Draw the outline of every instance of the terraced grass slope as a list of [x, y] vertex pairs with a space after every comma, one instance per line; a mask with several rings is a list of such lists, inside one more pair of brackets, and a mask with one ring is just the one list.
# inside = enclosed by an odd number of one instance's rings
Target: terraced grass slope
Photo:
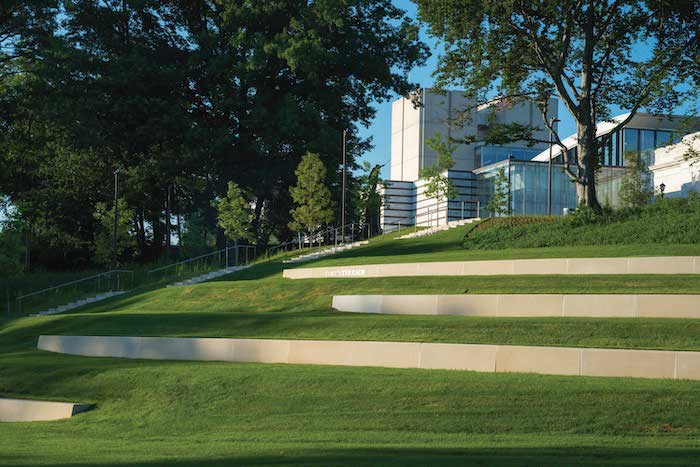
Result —
[[517, 217], [490, 219], [475, 227], [472, 233], [465, 238], [463, 244], [466, 249], [475, 250], [498, 250], [510, 248], [573, 247], [596, 245], [616, 246], [623, 245], [650, 245], [667, 244], [671, 245], [700, 244], [700, 196], [696, 195], [685, 198], [661, 199], [644, 207], [615, 210], [605, 209], [599, 215], [585, 208], [570, 216], [562, 217]]
[[[340, 314], [329, 310], [332, 294], [375, 293], [481, 293], [610, 292], [699, 293], [700, 277], [638, 276], [575, 277], [473, 277], [283, 280], [281, 262], [270, 262], [213, 282], [171, 289], [145, 289], [72, 313], [41, 318], [22, 318], [0, 321], [0, 396], [76, 401], [96, 404], [95, 410], [64, 421], [26, 424], [0, 424], [0, 465], [281, 465], [461, 465], [472, 462], [488, 465], [637, 464], [687, 465], [700, 462], [700, 386], [699, 382], [470, 373], [464, 372], [189, 362], [135, 361], [67, 356], [36, 351], [38, 334], [263, 337], [491, 343], [700, 350], [700, 322], [674, 319], [518, 319]], [[459, 232], [452, 231], [403, 244], [384, 239], [347, 254], [369, 263], [369, 256], [391, 248], [432, 259], [461, 250]], [[519, 254], [536, 256], [543, 251], [521, 250]], [[659, 254], [675, 254], [658, 245]], [[447, 243], [441, 235], [456, 235]]]

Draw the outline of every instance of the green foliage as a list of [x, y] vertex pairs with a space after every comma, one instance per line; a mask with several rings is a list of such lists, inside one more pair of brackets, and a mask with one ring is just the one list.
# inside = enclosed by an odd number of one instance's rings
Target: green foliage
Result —
[[227, 195], [214, 203], [218, 213], [218, 224], [224, 231], [224, 235], [230, 240], [237, 241], [241, 239], [252, 241], [254, 237], [251, 227], [254, 216], [250, 206], [250, 202], [241, 189], [236, 183], [229, 181], [228, 184]]
[[[113, 248], [114, 226], [114, 207], [109, 208], [105, 203], [97, 203], [94, 216], [99, 225], [93, 247], [96, 262], [105, 266], [111, 265], [114, 256]], [[125, 199], [121, 198], [118, 201], [119, 212], [117, 222], [117, 231], [116, 254], [117, 265], [121, 262], [130, 260], [133, 255], [136, 244], [133, 228], [132, 221], [134, 217], [134, 211], [129, 208]]]
[[[0, 222], [0, 278], [7, 278], [21, 273], [23, 269], [23, 257], [25, 249], [22, 239], [22, 235], [21, 226], [19, 222], [11, 220], [11, 221]], [[5, 293], [1, 289], [0, 293]]]
[[184, 216], [184, 222], [182, 234], [182, 242], [179, 246], [182, 257], [192, 257], [200, 255], [212, 250], [216, 243], [215, 232], [211, 228], [204, 215], [201, 211], [195, 211]]
[[632, 208], [637, 208], [649, 203], [654, 194], [653, 189], [653, 179], [647, 165], [639, 156], [635, 151], [625, 154], [626, 165], [627, 169], [621, 181], [619, 196], [624, 206]]
[[334, 218], [334, 212], [330, 192], [326, 186], [326, 169], [321, 159], [317, 154], [307, 153], [302, 159], [295, 172], [297, 179], [297, 184], [289, 189], [296, 207], [292, 211], [293, 220], [289, 225], [292, 230], [302, 230], [313, 233], [317, 231], [323, 224], [332, 222]]
[[617, 210], [605, 209], [597, 211], [589, 207], [581, 207], [569, 216], [549, 218], [544, 216], [540, 222], [528, 217], [525, 225], [506, 223], [490, 223], [483, 229], [477, 229], [464, 239], [463, 246], [468, 249], [536, 248], [561, 246], [608, 245], [700, 244], [700, 200], [697, 196], [687, 198], [659, 199], [654, 203], [636, 208], [626, 208]]
[[431, 166], [421, 169], [420, 174], [420, 178], [426, 181], [423, 194], [428, 198], [435, 199], [437, 204], [458, 196], [458, 192], [450, 180], [447, 172], [454, 166], [454, 161], [452, 155], [455, 148], [449, 141], [443, 141], [441, 135], [437, 134], [426, 140], [426, 144], [436, 152], [436, 160]]
[[510, 180], [506, 173], [505, 168], [501, 167], [496, 173], [496, 175], [493, 180], [493, 193], [487, 205], [487, 210], [496, 216], [508, 216], [512, 213], [510, 187]]
[[[376, 113], [372, 105], [395, 94], [404, 95], [414, 87], [406, 78], [408, 70], [424, 61], [428, 51], [419, 39], [419, 27], [389, 0], [274, 2], [93, 1], [11, 0], [0, 5], [0, 187], [23, 212], [37, 239], [37, 248], [61, 249], [67, 258], [83, 257], [101, 227], [92, 216], [97, 203], [110, 203], [114, 167], [123, 167], [121, 193], [135, 213], [135, 235], [140, 253], [158, 252], [166, 241], [165, 212], [168, 203], [174, 216], [201, 210], [207, 231], [216, 228], [216, 212], [209, 202], [226, 189], [227, 180], [236, 180], [257, 207], [252, 225], [258, 239], [271, 235], [288, 239], [294, 168], [306, 151], [321, 154], [324, 165], [334, 174], [341, 160], [337, 146], [341, 129], [349, 129], [348, 168], [355, 169], [355, 158], [369, 147], [369, 141], [358, 136], [354, 124], [368, 124]], [[331, 176], [326, 182], [331, 188], [338, 180]]]
[[382, 183], [380, 176], [382, 165], [376, 165], [372, 167], [366, 162], [364, 168], [366, 173], [358, 177], [360, 185], [359, 196], [360, 220], [370, 225], [372, 232], [378, 232], [379, 228], [379, 221], [380, 209], [382, 205], [382, 198], [378, 190], [379, 185]]

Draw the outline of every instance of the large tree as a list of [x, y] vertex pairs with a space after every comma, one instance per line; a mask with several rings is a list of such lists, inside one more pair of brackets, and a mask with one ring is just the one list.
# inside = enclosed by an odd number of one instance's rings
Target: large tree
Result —
[[[92, 215], [98, 202], [111, 202], [114, 169], [121, 168], [121, 192], [131, 210], [140, 252], [158, 252], [169, 237], [171, 219], [192, 216], [215, 229], [217, 213], [208, 201], [225, 194], [230, 180], [252, 195], [253, 225], [258, 241], [264, 242], [271, 233], [280, 238], [291, 235], [288, 228], [292, 200], [288, 189], [294, 182], [294, 169], [307, 151], [319, 153], [329, 175], [327, 183], [333, 197], [338, 197], [342, 130], [350, 131], [349, 167], [370, 142], [357, 137], [355, 125], [368, 123], [374, 115], [373, 102], [410, 89], [406, 71], [426, 57], [426, 48], [418, 39], [418, 27], [388, 0], [334, 0], [266, 2], [223, 0], [188, 1], [127, 0], [57, 0], [47, 17], [61, 25], [45, 46], [30, 48], [29, 29], [22, 28], [14, 41], [35, 60], [13, 55], [17, 73], [0, 84], [0, 165], [0, 194], [7, 194], [36, 232], [41, 232], [41, 244], [51, 241], [61, 248], [89, 248], [98, 225]], [[27, 12], [23, 5], [42, 5], [38, 1], [10, 3], [13, 14]], [[218, 232], [219, 245], [225, 238]]]
[[596, 209], [600, 207], [596, 196], [595, 177], [600, 149], [606, 145], [608, 137], [596, 139], [596, 122], [610, 119], [612, 110], [617, 108], [629, 111], [628, 117], [617, 123], [617, 129], [628, 123], [637, 111], [669, 112], [695, 93], [697, 88], [700, 23], [700, 2], [696, 0], [515, 0], [501, 1], [479, 0], [415, 0], [419, 7], [419, 17], [429, 24], [431, 33], [444, 41], [445, 51], [437, 71], [439, 85], [458, 84], [481, 103], [496, 98], [510, 100], [534, 99], [541, 103], [545, 125], [551, 129], [551, 119], [546, 113], [546, 102], [551, 95], [558, 95], [575, 120], [578, 144], [576, 161], [569, 161], [565, 150], [566, 172], [576, 184], [579, 201]]

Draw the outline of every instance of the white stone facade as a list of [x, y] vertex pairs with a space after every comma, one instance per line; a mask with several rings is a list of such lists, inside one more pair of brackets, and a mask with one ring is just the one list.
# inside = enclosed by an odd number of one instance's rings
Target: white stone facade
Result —
[[700, 131], [692, 134], [685, 136], [681, 142], [667, 147], [656, 149], [655, 154], [655, 163], [650, 168], [653, 175], [655, 188], [658, 192], [661, 183], [665, 185], [665, 196], [673, 197], [686, 196], [692, 191], [700, 193], [700, 151]]

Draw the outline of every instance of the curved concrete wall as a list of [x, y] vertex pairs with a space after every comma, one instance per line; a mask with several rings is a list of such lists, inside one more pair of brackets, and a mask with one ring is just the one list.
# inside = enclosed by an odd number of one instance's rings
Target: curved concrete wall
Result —
[[487, 372], [519, 372], [566, 375], [687, 379], [700, 380], [700, 352], [518, 346], [397, 342], [337, 341], [256, 339], [62, 336], [39, 336], [38, 349], [76, 355], [155, 359], [211, 360], [238, 362], [309, 364], [464, 370]]
[[283, 277], [293, 279], [320, 278], [360, 278], [406, 276], [446, 276], [517, 275], [549, 275], [622, 274], [700, 274], [700, 257], [688, 256], [686, 257], [642, 257], [620, 258], [572, 258], [504, 260], [484, 261], [460, 261], [412, 263], [378, 264], [351, 266], [288, 269], [283, 271]]
[[700, 318], [700, 295], [590, 295], [568, 294], [464, 294], [462, 295], [341, 295], [333, 297], [332, 305], [334, 309], [342, 312], [411, 315], [451, 315], [507, 317], [580, 317], [657, 318]]
[[0, 398], [0, 422], [48, 421], [69, 418], [76, 414], [90, 409], [92, 405], [86, 404], [81, 404], [58, 402], [41, 401], [17, 399]]

